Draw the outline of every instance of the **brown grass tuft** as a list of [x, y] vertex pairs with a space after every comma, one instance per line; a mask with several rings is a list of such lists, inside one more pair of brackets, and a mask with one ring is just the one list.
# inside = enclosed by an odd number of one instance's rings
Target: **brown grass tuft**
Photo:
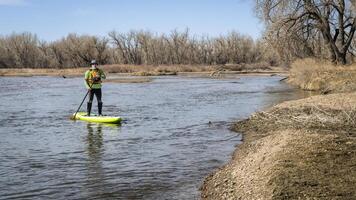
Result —
[[[316, 96], [295, 101], [286, 102], [273, 107], [266, 111], [259, 112], [252, 116], [246, 121], [238, 122], [234, 128], [241, 131], [254, 127], [255, 131], [263, 130], [267, 131], [287, 128], [300, 129], [334, 130], [346, 130], [353, 134], [356, 132], [356, 93], [347, 94], [343, 93], [341, 94], [333, 94], [325, 96]], [[247, 128], [245, 122], [248, 122], [249, 126]]]
[[345, 92], [356, 91], [356, 64], [352, 65], [344, 66], [336, 66], [328, 62], [318, 61], [311, 59], [306, 59], [302, 60], [298, 60], [293, 63], [290, 71], [290, 75], [289, 82], [294, 85], [306, 90], [321, 91], [322, 93], [339, 92]]

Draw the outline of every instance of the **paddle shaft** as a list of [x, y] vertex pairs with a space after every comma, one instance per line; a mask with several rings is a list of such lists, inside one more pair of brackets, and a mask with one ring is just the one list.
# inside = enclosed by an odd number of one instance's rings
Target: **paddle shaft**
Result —
[[92, 85], [94, 84], [90, 85], [89, 84], [89, 88], [86, 94], [78, 108], [73, 117], [74, 120], [76, 116], [76, 115], [79, 111], [86, 98], [90, 92], [92, 88]]

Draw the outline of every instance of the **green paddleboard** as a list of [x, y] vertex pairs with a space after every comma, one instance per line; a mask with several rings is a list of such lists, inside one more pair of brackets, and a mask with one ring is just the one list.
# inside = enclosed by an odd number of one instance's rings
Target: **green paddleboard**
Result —
[[[75, 117], [76, 120], [80, 120], [89, 122], [102, 123], [118, 124], [120, 123], [122, 119], [121, 117], [105, 116], [94, 116], [96, 115], [87, 116], [87, 113], [85, 112], [78, 112]], [[74, 114], [73, 115], [74, 117]]]

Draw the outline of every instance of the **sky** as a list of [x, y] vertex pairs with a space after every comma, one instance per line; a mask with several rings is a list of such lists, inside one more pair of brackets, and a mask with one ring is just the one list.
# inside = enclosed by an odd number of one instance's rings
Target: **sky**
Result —
[[115, 30], [119, 32], [127, 32], [131, 30], [149, 30], [156, 33], [169, 33], [173, 30], [183, 31], [188, 27], [192, 35], [203, 35], [216, 36], [223, 35], [232, 31], [236, 31], [242, 34], [249, 35], [256, 40], [260, 36], [263, 26], [255, 16], [253, 9], [253, 0], [0, 0], [0, 35], [5, 35], [13, 33], [28, 32], [34, 33], [43, 40], [52, 41], [59, 39], [65, 36], [69, 33], [86, 34], [102, 36], [106, 36], [108, 32]]

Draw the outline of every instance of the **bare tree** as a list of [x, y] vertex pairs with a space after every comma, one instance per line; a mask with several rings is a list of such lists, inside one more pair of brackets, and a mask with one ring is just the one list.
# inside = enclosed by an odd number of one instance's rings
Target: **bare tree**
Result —
[[182, 32], [175, 30], [168, 34], [159, 34], [148, 31], [132, 31], [124, 33], [113, 31], [108, 34], [109, 38], [85, 35], [70, 34], [59, 40], [52, 42], [39, 41], [36, 36], [29, 33], [17, 34], [13, 34], [9, 36], [0, 37], [0, 67], [4, 68], [23, 67], [33, 68], [37, 67], [46, 68], [66, 68], [87, 66], [91, 59], [97, 59], [100, 64], [106, 64], [113, 63], [117, 64], [154, 65], [211, 65], [238, 64], [262, 62], [267, 58], [266, 62], [276, 64], [270, 61], [272, 55], [268, 56], [261, 55], [271, 51], [264, 51], [265, 47], [260, 42], [256, 42], [250, 37], [242, 35], [236, 32], [231, 32], [224, 36], [214, 37], [191, 35], [188, 29]]
[[356, 28], [356, 17], [355, 10], [352, 9], [352, 4], [355, 0], [297, 0], [293, 1], [287, 0], [256, 0], [257, 10], [260, 16], [266, 23], [269, 30], [273, 30], [279, 35], [286, 35], [295, 37], [298, 40], [305, 44], [304, 46], [304, 50], [309, 51], [313, 50], [310, 42], [321, 35], [326, 47], [327, 47], [331, 61], [335, 63], [346, 64], [347, 53], [349, 52]]

